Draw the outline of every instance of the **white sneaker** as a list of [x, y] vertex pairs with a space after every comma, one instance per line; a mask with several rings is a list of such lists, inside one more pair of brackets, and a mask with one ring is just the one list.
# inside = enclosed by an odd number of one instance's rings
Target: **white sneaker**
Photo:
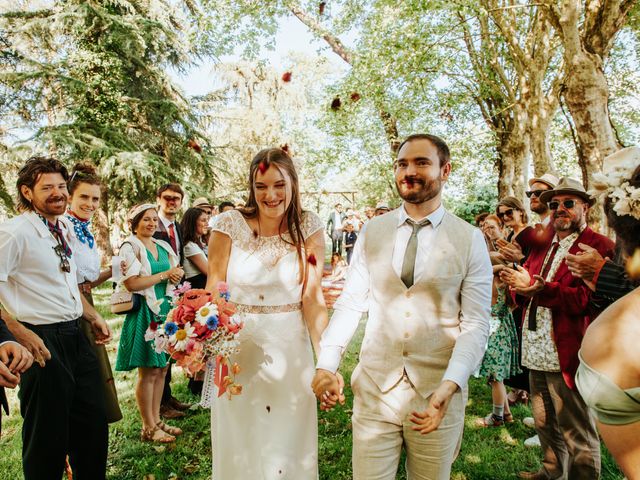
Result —
[[529, 448], [536, 447], [540, 447], [541, 445], [538, 435], [529, 438], [524, 441], [524, 446]]
[[533, 428], [535, 427], [535, 422], [533, 417], [524, 417], [522, 421], [524, 425], [528, 427]]

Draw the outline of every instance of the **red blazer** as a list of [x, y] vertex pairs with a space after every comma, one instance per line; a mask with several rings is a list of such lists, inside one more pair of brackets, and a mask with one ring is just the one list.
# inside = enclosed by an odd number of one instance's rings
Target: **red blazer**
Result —
[[[600, 313], [590, 301], [593, 293], [580, 279], [572, 275], [563, 259], [552, 280], [546, 282], [544, 289], [537, 294], [539, 306], [551, 308], [553, 327], [553, 339], [557, 348], [560, 366], [565, 382], [569, 388], [575, 389], [575, 374], [579, 364], [578, 353], [585, 331], [589, 325], [596, 317]], [[595, 248], [602, 256], [613, 258], [614, 252], [614, 243], [607, 237], [597, 233], [587, 227], [580, 235], [571, 247], [569, 253], [574, 254], [580, 251], [578, 244], [583, 243]], [[534, 247], [523, 267], [532, 275], [540, 274], [546, 254], [551, 244], [551, 239], [545, 245]], [[517, 300], [523, 307], [523, 316], [529, 299], [517, 296]], [[523, 328], [528, 328], [525, 321]]]

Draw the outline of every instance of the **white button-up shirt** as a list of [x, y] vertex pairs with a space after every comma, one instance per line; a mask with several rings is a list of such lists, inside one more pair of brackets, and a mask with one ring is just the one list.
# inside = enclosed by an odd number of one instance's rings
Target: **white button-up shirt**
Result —
[[[472, 286], [461, 291], [461, 332], [456, 341], [456, 345], [442, 380], [451, 380], [461, 387], [466, 386], [469, 377], [476, 368], [484, 353], [486, 342], [485, 328], [489, 318], [490, 300], [482, 296], [483, 289], [472, 288], [475, 283], [486, 284], [492, 277], [492, 270], [488, 259], [486, 243], [480, 230], [474, 229], [471, 258], [465, 285]], [[335, 305], [330, 324], [322, 335], [320, 356], [316, 367], [334, 372], [338, 369], [343, 352], [355, 333], [362, 314], [369, 310], [370, 272], [368, 268], [363, 242], [356, 242], [352, 259], [343, 291]], [[413, 278], [418, 282], [427, 267], [426, 259], [435, 235], [445, 214], [445, 210], [442, 205], [427, 217], [431, 223], [418, 230], [418, 245]], [[413, 228], [405, 221], [409, 218], [404, 206], [391, 213], [398, 216], [395, 245], [388, 245], [392, 252], [392, 267], [396, 274], [400, 276], [405, 253]]]
[[73, 258], [69, 258], [70, 272], [62, 272], [60, 259], [53, 249], [59, 244], [40, 217], [31, 211], [13, 218], [0, 225], [0, 302], [10, 315], [22, 322], [37, 325], [52, 324], [77, 319], [82, 315], [83, 311], [76, 275], [76, 266]]

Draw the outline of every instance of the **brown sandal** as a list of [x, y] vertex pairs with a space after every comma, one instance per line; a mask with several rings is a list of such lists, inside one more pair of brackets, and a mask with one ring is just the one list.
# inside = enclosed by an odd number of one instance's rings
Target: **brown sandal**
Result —
[[510, 411], [509, 413], [505, 413], [503, 418], [505, 423], [512, 423], [514, 422], [513, 415]]
[[[173, 436], [168, 434], [156, 426], [151, 428], [142, 428], [141, 433], [141, 441], [148, 441], [165, 444], [172, 443], [177, 439]], [[156, 432], [161, 432], [164, 434], [158, 437]]]
[[159, 421], [156, 425], [160, 430], [164, 431], [164, 432], [173, 436], [178, 436], [182, 434], [184, 432], [178, 427], [170, 426], [166, 424], [162, 421]]

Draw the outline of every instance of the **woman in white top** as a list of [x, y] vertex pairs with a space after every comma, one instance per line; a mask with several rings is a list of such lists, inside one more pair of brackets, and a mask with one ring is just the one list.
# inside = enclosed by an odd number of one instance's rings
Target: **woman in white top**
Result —
[[[69, 194], [69, 204], [67, 212], [60, 219], [66, 226], [67, 238], [77, 269], [77, 280], [80, 291], [92, 306], [93, 302], [91, 290], [111, 277], [111, 268], [100, 271], [101, 263], [101, 255], [90, 227], [92, 218], [99, 208], [102, 190], [102, 183], [96, 172], [95, 167], [88, 163], [79, 163], [74, 166], [67, 186]], [[99, 362], [101, 376], [103, 384], [108, 423], [113, 423], [122, 419], [122, 414], [120, 409], [111, 366], [105, 346], [96, 343], [94, 332], [89, 322], [81, 322], [80, 326], [87, 336]]]
[[189, 282], [192, 288], [202, 289], [206, 287], [208, 265], [207, 260], [207, 252], [206, 239], [209, 229], [208, 222], [210, 217], [205, 211], [198, 208], [189, 208], [185, 213], [180, 225], [184, 246], [184, 261], [183, 265], [185, 273], [185, 280]]

